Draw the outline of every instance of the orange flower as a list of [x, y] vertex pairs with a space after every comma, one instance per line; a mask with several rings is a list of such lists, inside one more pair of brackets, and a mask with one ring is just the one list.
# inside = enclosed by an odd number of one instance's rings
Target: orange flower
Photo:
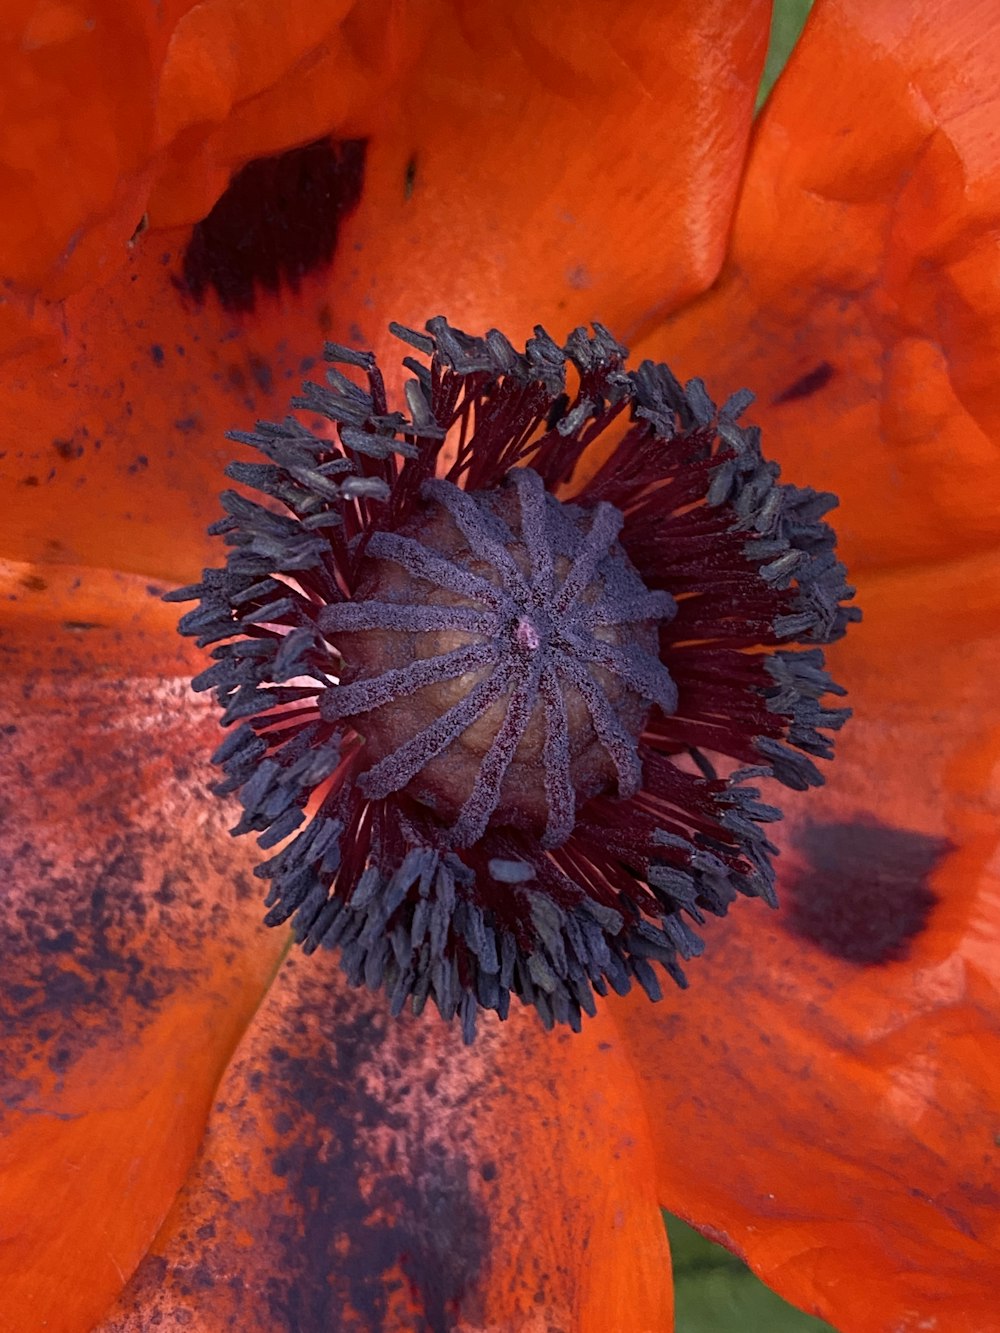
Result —
[[[14, 1329], [669, 1328], [669, 1272], [658, 1202], [720, 1236], [786, 1296], [851, 1331], [998, 1326], [990, 1287], [997, 1260], [997, 763], [1000, 717], [993, 681], [998, 622], [996, 415], [997, 7], [819, 0], [797, 53], [749, 140], [768, 17], [763, 3], [631, 4], [552, 25], [535, 5], [316, 4], [275, 8], [255, 0], [142, 9], [108, 0], [96, 7], [36, 3], [6, 18], [0, 231], [6, 278], [0, 316], [6, 411], [3, 636], [4, 1134], [0, 1144], [0, 1325]], [[471, 1050], [434, 1019], [388, 1019], [382, 998], [347, 989], [331, 957], [282, 959], [286, 939], [260, 928], [254, 849], [224, 837], [229, 813], [205, 791], [217, 724], [185, 686], [198, 663], [155, 594], [208, 564], [228, 427], [280, 413], [324, 334], [382, 350], [390, 317], [418, 326], [440, 308], [460, 326], [525, 335], [537, 319], [560, 332], [596, 316], [643, 353], [705, 378], [718, 397], [749, 383], [770, 450], [792, 478], [839, 491], [842, 549], [860, 585], [867, 623], [829, 656], [856, 709], [825, 791], [786, 807], [776, 916], [749, 902], [715, 927], [686, 994], [609, 1001], [579, 1035], [545, 1034], [529, 1014], [487, 1022]], [[332, 135], [339, 148], [250, 168], [212, 214], [234, 171]], [[295, 203], [308, 183], [327, 192], [303, 226]]]

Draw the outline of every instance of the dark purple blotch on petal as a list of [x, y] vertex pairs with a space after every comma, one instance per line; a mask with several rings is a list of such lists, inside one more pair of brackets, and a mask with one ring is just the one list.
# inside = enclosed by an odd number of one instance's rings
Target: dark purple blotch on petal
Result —
[[824, 360], [794, 381], [771, 401], [775, 406], [799, 399], [809, 397], [823, 389], [830, 381], [835, 373], [835, 367], [829, 362]]
[[787, 928], [835, 957], [867, 967], [906, 958], [913, 940], [925, 930], [939, 898], [929, 886], [930, 877], [949, 848], [947, 840], [869, 820], [807, 824], [798, 835], [795, 844], [806, 865], [786, 894], [782, 919]]
[[[459, 1147], [449, 1152], [412, 1121], [413, 1111], [385, 1105], [377, 1095], [365, 1091], [366, 1071], [385, 1034], [388, 1018], [379, 1023], [344, 998], [333, 1002], [328, 1028], [334, 1036], [329, 1064], [299, 1053], [295, 1034], [289, 1032], [291, 1051], [276, 1049], [266, 1075], [275, 1106], [307, 1106], [272, 1157], [272, 1170], [285, 1181], [292, 1201], [291, 1217], [274, 1216], [272, 1236], [284, 1256], [269, 1292], [269, 1313], [279, 1328], [339, 1328], [343, 1310], [352, 1309], [364, 1328], [382, 1328], [388, 1318], [393, 1272], [403, 1271], [421, 1303], [430, 1333], [443, 1333], [452, 1328], [461, 1297], [483, 1266], [489, 1239], [489, 1219], [470, 1191], [470, 1165]], [[402, 1156], [388, 1172], [377, 1153], [371, 1158], [363, 1146], [380, 1132], [396, 1136]], [[317, 1006], [332, 1003], [319, 984], [313, 984]], [[345, 1098], [344, 1087], [354, 1088], [354, 1097]], [[390, 1079], [402, 1073], [390, 1067]]]
[[[0, 748], [0, 804], [8, 818], [0, 818], [0, 952], [5, 964], [0, 997], [0, 1083], [6, 1110], [30, 1108], [39, 1093], [29, 1072], [42, 1058], [60, 1078], [82, 1059], [158, 1021], [183, 980], [171, 956], [197, 960], [212, 936], [225, 926], [232, 898], [225, 890], [211, 912], [201, 910], [207, 883], [231, 884], [234, 897], [248, 885], [229, 852], [199, 815], [200, 840], [184, 836], [185, 821], [205, 804], [195, 763], [171, 755], [183, 725], [182, 698], [176, 685], [135, 686], [93, 678], [87, 658], [75, 656], [74, 639], [102, 633], [100, 627], [69, 625], [45, 642], [60, 664], [47, 688], [40, 672], [19, 680], [11, 672], [0, 684], [0, 715], [19, 719], [4, 731]], [[120, 776], [124, 773], [153, 775], [170, 820]], [[73, 721], [58, 741], [49, 710], [53, 698]], [[211, 813], [220, 832], [227, 818], [221, 806]], [[148, 731], [136, 718], [156, 720]], [[75, 811], [69, 824], [62, 812]]]
[[[421, 1044], [412, 1025], [407, 1035], [373, 999], [336, 989], [292, 958], [275, 985], [295, 985], [298, 1004], [283, 1008], [270, 1045], [238, 1058], [215, 1108], [247, 1138], [267, 1144], [255, 1189], [240, 1188], [239, 1171], [220, 1170], [209, 1161], [199, 1182], [198, 1197], [211, 1197], [211, 1222], [181, 1229], [168, 1257], [146, 1256], [128, 1292], [151, 1326], [175, 1328], [191, 1322], [196, 1310], [205, 1326], [355, 1333], [402, 1327], [434, 1333], [483, 1324], [482, 1295], [498, 1201], [489, 1177], [476, 1169], [475, 1146], [463, 1134], [498, 1092], [498, 1080], [489, 1067], [480, 1078], [461, 1076], [453, 1086], [442, 1072], [439, 1046]], [[399, 1306], [414, 1309], [413, 1324], [396, 1319]]]
[[183, 288], [201, 303], [211, 289], [227, 310], [245, 312], [253, 310], [260, 289], [275, 293], [286, 286], [295, 292], [305, 275], [330, 263], [335, 253], [341, 224], [359, 203], [364, 180], [366, 142], [360, 139], [336, 141], [325, 138], [279, 155], [256, 159], [240, 170], [207, 216], [195, 226], [183, 260]]

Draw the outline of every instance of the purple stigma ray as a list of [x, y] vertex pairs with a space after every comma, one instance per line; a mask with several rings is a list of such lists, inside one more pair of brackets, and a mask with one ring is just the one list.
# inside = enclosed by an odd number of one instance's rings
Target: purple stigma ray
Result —
[[652, 620], [667, 623], [676, 616], [677, 604], [667, 592], [649, 592], [642, 597], [620, 603], [601, 603], [581, 608], [581, 619], [588, 628], [607, 627]]
[[544, 766], [548, 814], [546, 827], [541, 840], [545, 848], [559, 845], [570, 836], [575, 822], [576, 798], [571, 776], [569, 741], [569, 728], [564, 697], [552, 662], [544, 662], [540, 677], [540, 692], [543, 699], [545, 715]]
[[618, 793], [620, 797], [635, 795], [642, 783], [642, 768], [636, 743], [623, 729], [615, 710], [591, 674], [577, 659], [562, 651], [556, 651], [554, 664], [557, 671], [577, 688], [585, 701], [599, 739], [614, 763], [618, 776]]
[[573, 563], [556, 596], [553, 609], [556, 614], [565, 614], [577, 601], [584, 590], [592, 581], [598, 565], [616, 541], [624, 522], [622, 514], [610, 505], [603, 503], [598, 505], [583, 547]]
[[489, 664], [495, 659], [492, 643], [486, 642], [466, 646], [435, 657], [415, 660], [404, 668], [388, 670], [374, 677], [341, 686], [334, 692], [324, 696], [320, 713], [327, 722], [364, 713], [392, 703], [429, 685], [445, 682]]
[[469, 494], [448, 482], [434, 480], [424, 484], [423, 496], [434, 499], [446, 509], [467, 541], [473, 554], [486, 563], [495, 567], [502, 576], [504, 588], [510, 594], [521, 594], [526, 588], [524, 577], [503, 542], [514, 540], [508, 528], [503, 539], [491, 533], [484, 523], [484, 515]]
[[442, 752], [502, 697], [514, 673], [513, 663], [504, 663], [489, 677], [475, 686], [464, 698], [388, 756], [360, 775], [359, 785], [370, 799], [381, 799], [403, 788], [434, 758]]
[[527, 468], [518, 468], [510, 475], [517, 492], [520, 506], [522, 536], [531, 566], [531, 586], [539, 605], [551, 597], [554, 583], [554, 568], [550, 536], [548, 531], [546, 507], [546, 493], [541, 479], [536, 472]]
[[615, 674], [633, 690], [658, 705], [664, 713], [671, 714], [676, 710], [678, 699], [677, 688], [667, 670], [659, 660], [635, 647], [627, 651], [592, 636], [585, 637], [576, 631], [566, 631], [562, 637], [562, 646], [572, 651], [581, 659], [599, 666]]
[[493, 609], [500, 610], [505, 604], [505, 600], [496, 587], [487, 580], [441, 557], [416, 540], [393, 532], [381, 531], [372, 536], [366, 549], [366, 556], [392, 560], [414, 575], [449, 591], [484, 602]]
[[530, 674], [515, 687], [510, 697], [506, 714], [477, 773], [472, 791], [452, 829], [452, 836], [459, 847], [471, 846], [482, 837], [499, 803], [502, 783], [529, 724], [537, 695], [542, 663], [536, 658]]
[[368, 601], [334, 604], [324, 609], [319, 618], [319, 627], [324, 634], [331, 634], [369, 629], [387, 629], [418, 632], [437, 630], [457, 630], [471, 633], [492, 634], [496, 626], [496, 615], [468, 607], [439, 607]]

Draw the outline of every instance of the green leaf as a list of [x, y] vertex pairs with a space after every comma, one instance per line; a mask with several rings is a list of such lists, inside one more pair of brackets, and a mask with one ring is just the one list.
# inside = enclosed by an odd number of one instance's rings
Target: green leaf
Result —
[[787, 61], [799, 37], [811, 9], [813, 0], [774, 0], [769, 46], [764, 69], [758, 91], [755, 110], [760, 110]]
[[829, 1325], [792, 1307], [762, 1283], [739, 1259], [724, 1248], [707, 1240], [678, 1219], [665, 1214], [673, 1259], [676, 1311], [674, 1333], [837, 1333]]

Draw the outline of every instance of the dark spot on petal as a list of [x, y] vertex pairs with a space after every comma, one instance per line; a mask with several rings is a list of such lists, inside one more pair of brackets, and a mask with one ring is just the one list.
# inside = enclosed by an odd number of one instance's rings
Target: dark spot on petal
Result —
[[834, 366], [829, 362], [824, 360], [808, 372], [796, 380], [771, 401], [774, 406], [810, 396], [821, 390], [829, 383], [835, 372]]
[[150, 348], [150, 354], [155, 365], [162, 366], [165, 360], [165, 355], [163, 347], [158, 344], [153, 344]]
[[[114, 1023], [114, 1014], [131, 1002], [139, 1013], [150, 1014], [171, 984], [165, 971], [154, 972], [135, 943], [148, 911], [141, 890], [145, 862], [137, 845], [131, 848], [127, 836], [122, 840], [122, 851], [104, 861], [81, 852], [73, 878], [55, 875], [44, 844], [25, 840], [14, 854], [23, 880], [34, 867], [37, 883], [46, 887], [35, 899], [17, 899], [0, 924], [0, 941], [6, 958], [19, 958], [24, 983], [0, 999], [0, 1030], [13, 1034], [19, 1025], [23, 1034], [44, 1016], [52, 1016], [64, 1040], [47, 1056], [53, 1072], [64, 1073], [93, 1039], [95, 1022]], [[8, 867], [3, 866], [6, 883], [13, 879]]]
[[470, 1194], [468, 1183], [468, 1164], [460, 1153], [448, 1154], [439, 1144], [428, 1148], [418, 1161], [416, 1207], [404, 1216], [402, 1236], [406, 1244], [401, 1266], [413, 1285], [422, 1295], [428, 1328], [435, 1333], [446, 1333], [454, 1327], [459, 1299], [480, 1268], [489, 1238], [489, 1224]]
[[20, 580], [20, 585], [29, 591], [35, 591], [40, 592], [45, 590], [48, 586], [46, 580], [37, 575], [27, 575]]
[[271, 368], [266, 361], [257, 356], [250, 356], [249, 361], [249, 367], [254, 380], [258, 387], [263, 393], [268, 394], [272, 392], [274, 385], [274, 377]]
[[406, 165], [404, 180], [404, 199], [409, 199], [413, 192], [417, 175], [417, 158], [414, 153], [409, 159]]
[[70, 951], [76, 947], [77, 938], [73, 931], [65, 929], [53, 936], [46, 938], [39, 938], [35, 944], [40, 953], [57, 953]]
[[201, 303], [211, 288], [227, 310], [251, 311], [259, 288], [275, 293], [285, 285], [296, 291], [303, 276], [330, 263], [335, 253], [340, 225], [359, 203], [363, 181], [366, 150], [365, 140], [334, 141], [323, 139], [280, 155], [254, 160], [239, 171], [207, 217], [195, 226], [183, 260], [183, 287]]
[[[65, 1073], [87, 1051], [108, 1040], [115, 1046], [121, 1032], [137, 1033], [158, 1016], [166, 998], [195, 975], [204, 940], [224, 930], [212, 903], [203, 914], [195, 910], [210, 883], [227, 884], [232, 872], [231, 854], [218, 841], [190, 839], [164, 819], [160, 807], [144, 800], [121, 774], [143, 773], [164, 802], [176, 801], [179, 814], [204, 809], [204, 797], [192, 792], [192, 782], [172, 784], [166, 764], [170, 748], [178, 743], [174, 717], [183, 716], [182, 693], [173, 690], [170, 704], [120, 681], [76, 685], [72, 651], [62, 643], [58, 649], [65, 676], [50, 686], [73, 725], [54, 728], [50, 708], [38, 704], [46, 687], [44, 677], [5, 678], [4, 715], [19, 716], [21, 736], [0, 746], [0, 804], [11, 807], [0, 822], [0, 955], [4, 960], [4, 983], [0, 988], [0, 1062], [13, 1072], [44, 1059], [55, 1074]], [[164, 865], [168, 865], [181, 908], [152, 898]], [[164, 719], [170, 726], [146, 728], [131, 721], [135, 717]]]
[[64, 1074], [73, 1062], [73, 1052], [67, 1047], [60, 1047], [52, 1052], [49, 1056], [47, 1062], [50, 1069], [57, 1074]]
[[40, 484], [38, 476], [34, 474], [30, 474], [22, 479], [21, 484], [27, 487], [38, 487]]
[[200, 425], [200, 419], [196, 415], [174, 420], [173, 425], [175, 429], [185, 434], [195, 430]]
[[189, 1272], [189, 1283], [192, 1289], [197, 1290], [204, 1290], [209, 1289], [214, 1286], [215, 1282], [214, 1276], [205, 1264], [200, 1264]]
[[80, 458], [84, 452], [84, 445], [80, 437], [83, 432], [77, 432], [70, 438], [57, 438], [53, 440], [53, 447], [57, 454], [65, 461], [72, 461]]
[[809, 824], [797, 835], [796, 848], [806, 863], [797, 881], [791, 885], [783, 917], [785, 926], [832, 956], [865, 966], [906, 958], [911, 941], [925, 929], [937, 898], [927, 883], [940, 858], [950, 849], [946, 840], [872, 821], [858, 821], [851, 823]]
[[144, 470], [148, 467], [149, 463], [148, 456], [139, 453], [128, 467], [128, 472], [133, 475]]
[[168, 906], [177, 900], [178, 895], [177, 890], [171, 881], [171, 877], [169, 874], [164, 876], [158, 888], [153, 892], [152, 896], [155, 901], [165, 906]]

